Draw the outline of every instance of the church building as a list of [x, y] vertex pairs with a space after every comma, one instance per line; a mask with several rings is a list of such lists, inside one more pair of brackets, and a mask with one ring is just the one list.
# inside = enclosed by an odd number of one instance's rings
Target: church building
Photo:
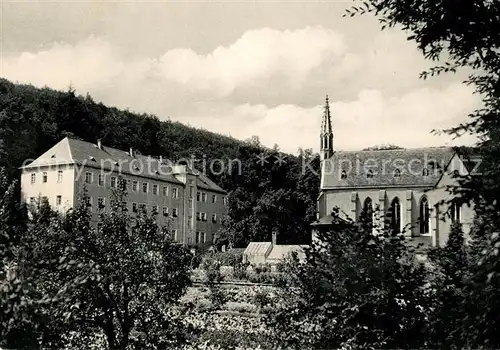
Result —
[[341, 215], [354, 221], [359, 220], [361, 213], [365, 213], [372, 222], [374, 227], [388, 227], [403, 233], [412, 241], [422, 243], [427, 246], [442, 246], [446, 243], [452, 223], [461, 222], [466, 238], [470, 230], [474, 213], [473, 208], [459, 202], [447, 188], [456, 184], [456, 175], [467, 175], [472, 171], [469, 165], [453, 147], [432, 147], [413, 149], [394, 148], [390, 149], [371, 149], [356, 151], [340, 151], [335, 149], [330, 110], [327, 96], [322, 120], [320, 137], [321, 177], [318, 204], [318, 221], [315, 225], [317, 229], [328, 226], [332, 221], [332, 212], [336, 207]]

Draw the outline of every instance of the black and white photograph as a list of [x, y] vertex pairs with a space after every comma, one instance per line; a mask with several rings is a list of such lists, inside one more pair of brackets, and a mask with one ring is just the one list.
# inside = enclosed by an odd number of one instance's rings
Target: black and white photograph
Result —
[[500, 0], [0, 0], [0, 350], [215, 350], [500, 349]]

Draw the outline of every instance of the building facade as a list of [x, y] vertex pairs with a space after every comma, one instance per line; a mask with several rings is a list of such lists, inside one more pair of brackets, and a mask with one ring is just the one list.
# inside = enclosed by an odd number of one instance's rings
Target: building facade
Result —
[[340, 215], [355, 221], [359, 220], [361, 213], [365, 213], [375, 228], [389, 227], [404, 233], [410, 240], [430, 246], [442, 246], [446, 243], [452, 222], [460, 222], [467, 238], [474, 216], [473, 208], [460, 202], [449, 190], [450, 186], [457, 185], [457, 175], [470, 175], [470, 167], [453, 148], [445, 147], [410, 149], [367, 150], [348, 152], [335, 150], [333, 146], [334, 138], [328, 101], [328, 96], [325, 104], [320, 136], [321, 179], [320, 184], [320, 194], [318, 200], [318, 226], [328, 224], [329, 217], [334, 209], [339, 211]]
[[53, 209], [63, 213], [76, 206], [81, 195], [86, 191], [92, 216], [92, 220], [96, 222], [100, 213], [107, 210], [112, 199], [112, 193], [122, 178], [127, 184], [126, 207], [132, 214], [136, 213], [143, 207], [156, 213], [157, 222], [161, 225], [168, 225], [175, 240], [186, 246], [200, 246], [212, 244], [216, 234], [220, 227], [222, 218], [225, 213], [225, 200], [226, 192], [207, 177], [186, 164], [176, 165], [169, 161], [139, 154], [132, 149], [125, 151], [103, 146], [99, 140], [96, 144], [69, 138], [65, 138], [29, 164], [22, 167], [21, 182], [21, 200], [31, 206], [36, 205], [41, 198], [45, 197]]

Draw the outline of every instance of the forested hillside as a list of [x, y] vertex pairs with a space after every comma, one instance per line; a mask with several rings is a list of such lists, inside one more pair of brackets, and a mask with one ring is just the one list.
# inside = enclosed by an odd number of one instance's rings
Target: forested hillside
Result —
[[[237, 246], [244, 246], [249, 240], [269, 240], [273, 229], [279, 232], [278, 241], [290, 243], [306, 242], [309, 236], [308, 224], [314, 219], [316, 198], [318, 194], [319, 178], [311, 169], [318, 170], [319, 164], [310, 151], [299, 152], [298, 156], [282, 155], [277, 148], [267, 149], [255, 141], [245, 142], [204, 130], [186, 126], [178, 122], [161, 121], [154, 115], [138, 114], [97, 103], [89, 96], [77, 96], [71, 88], [65, 92], [57, 91], [47, 88], [40, 89], [27, 85], [15, 84], [0, 78], [0, 167], [5, 167], [12, 178], [19, 175], [17, 168], [27, 159], [36, 157], [63, 138], [69, 136], [92, 142], [101, 139], [104, 145], [126, 150], [132, 147], [144, 154], [159, 155], [174, 160], [193, 156], [208, 163], [213, 159], [230, 160], [238, 159], [242, 163], [241, 171], [236, 167], [219, 175], [206, 174], [229, 192], [229, 212], [222, 235], [230, 240]], [[257, 156], [264, 153], [268, 156], [265, 162], [260, 162]], [[276, 162], [278, 156], [285, 157], [283, 162]]]

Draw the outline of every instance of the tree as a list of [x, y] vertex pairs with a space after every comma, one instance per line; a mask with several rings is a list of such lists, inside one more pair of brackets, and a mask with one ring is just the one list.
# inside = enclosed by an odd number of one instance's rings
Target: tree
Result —
[[429, 253], [429, 261], [433, 264], [434, 270], [430, 288], [434, 294], [433, 299], [432, 312], [430, 316], [430, 332], [429, 337], [430, 347], [435, 348], [447, 348], [454, 347], [463, 348], [468, 345], [467, 333], [464, 328], [465, 324], [467, 305], [468, 301], [467, 294], [469, 290], [468, 285], [470, 278], [469, 270], [470, 266], [468, 253], [461, 224], [455, 223], [452, 227], [447, 243], [444, 248], [437, 248]]
[[32, 261], [31, 268], [37, 268], [36, 285], [49, 300], [44, 311], [62, 333], [77, 332], [80, 336], [93, 335], [102, 335], [109, 349], [132, 349], [141, 348], [163, 349], [177, 343], [184, 332], [176, 315], [176, 302], [190, 283], [189, 267], [191, 256], [186, 250], [172, 241], [168, 229], [157, 225], [153, 214], [141, 213], [136, 218], [128, 214], [123, 203], [126, 195], [125, 182], [121, 181], [118, 189], [114, 194], [109, 210], [100, 214], [97, 229], [92, 226], [86, 198], [82, 198], [77, 208], [63, 219], [54, 218], [46, 228], [32, 227], [30, 238], [31, 257], [39, 258]]
[[291, 277], [284, 285], [281, 302], [276, 311], [268, 320], [282, 345], [296, 349], [337, 348], [352, 346], [359, 348], [416, 348], [425, 346], [425, 334], [427, 330], [426, 313], [428, 309], [428, 301], [425, 288], [425, 269], [422, 264], [418, 263], [400, 235], [387, 231], [375, 235], [371, 229], [365, 230], [363, 225], [343, 220], [334, 212], [333, 228], [328, 232], [318, 232], [319, 242], [313, 244], [306, 252], [306, 260], [303, 264], [295, 261], [287, 267]]
[[459, 6], [454, 2], [447, 0], [430, 1], [410, 0], [406, 1], [392, 0], [366, 0], [348, 10], [346, 14], [352, 16], [369, 13], [376, 15], [384, 28], [398, 27], [408, 33], [408, 39], [414, 41], [424, 57], [436, 63], [434, 67], [422, 73], [421, 77], [425, 78], [462, 69], [470, 73], [465, 83], [475, 88], [475, 92], [482, 97], [482, 107], [472, 112], [468, 121], [448, 130], [443, 131], [458, 137], [467, 133], [476, 135], [480, 139], [475, 150], [481, 158], [481, 168], [474, 170], [481, 176], [469, 176], [459, 179], [459, 184], [450, 190], [460, 195], [463, 202], [474, 202], [476, 216], [471, 269], [473, 272], [467, 286], [468, 307], [463, 320], [467, 326], [465, 332], [470, 347], [481, 347], [496, 348], [500, 347], [498, 314], [500, 310], [500, 262], [498, 258], [500, 245], [500, 215], [500, 126], [500, 24], [498, 20], [500, 13], [500, 5], [499, 1], [481, 0], [471, 0], [461, 1]]

